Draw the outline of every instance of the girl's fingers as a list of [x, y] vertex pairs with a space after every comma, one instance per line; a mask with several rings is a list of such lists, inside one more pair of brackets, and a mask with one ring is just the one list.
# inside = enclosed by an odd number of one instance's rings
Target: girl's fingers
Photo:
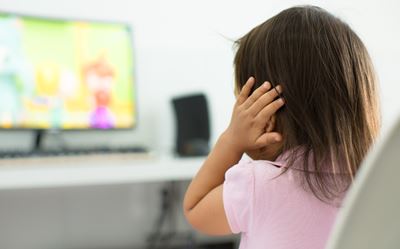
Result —
[[272, 132], [274, 130], [276, 121], [276, 115], [272, 115], [272, 117], [268, 120], [267, 125], [265, 130], [267, 131], [265, 132]]
[[262, 96], [271, 88], [271, 83], [267, 82], [265, 82], [253, 92], [250, 97], [246, 98], [248, 99], [243, 103], [244, 108], [246, 109], [250, 107]]
[[255, 116], [266, 106], [270, 104], [274, 99], [276, 99], [282, 91], [282, 89], [280, 85], [278, 85], [278, 86], [270, 90], [257, 99], [257, 101], [253, 103], [253, 105], [249, 108], [249, 112]]
[[261, 135], [256, 141], [256, 143], [255, 143], [258, 148], [265, 147], [279, 142], [282, 141], [282, 136], [280, 133], [276, 132], [269, 132]]
[[265, 124], [271, 117], [273, 115], [285, 104], [284, 100], [281, 98], [279, 98], [274, 101], [266, 106], [260, 111], [259, 112], [256, 117], [257, 121], [259, 121], [261, 126], [262, 125], [264, 126], [267, 124]]
[[254, 77], [250, 77], [242, 88], [239, 95], [237, 99], [237, 104], [241, 104], [245, 102], [248, 97], [253, 86], [255, 82], [255, 81]]

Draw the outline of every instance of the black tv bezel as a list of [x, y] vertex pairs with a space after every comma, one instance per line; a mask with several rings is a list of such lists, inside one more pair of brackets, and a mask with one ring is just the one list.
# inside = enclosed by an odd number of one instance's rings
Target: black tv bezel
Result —
[[137, 129], [138, 125], [138, 116], [139, 118], [138, 110], [138, 106], [137, 93], [138, 89], [135, 74], [136, 76], [135, 67], [136, 61], [134, 51], [134, 47], [132, 27], [130, 23], [124, 21], [112, 20], [88, 19], [82, 18], [56, 17], [48, 15], [42, 16], [43, 15], [28, 14], [17, 12], [0, 10], [0, 15], [7, 15], [17, 17], [25, 17], [35, 19], [45, 20], [52, 21], [81, 22], [85, 22], [111, 24], [117, 24], [125, 26], [129, 35], [130, 45], [132, 60], [132, 69], [131, 67], [132, 82], [131, 82], [133, 91], [132, 96], [133, 109], [132, 116], [134, 117], [134, 121], [132, 125], [128, 127], [115, 127], [107, 129], [95, 128], [90, 127], [86, 128], [74, 128], [68, 129], [60, 127], [51, 127], [47, 128], [37, 127], [17, 127], [5, 128], [0, 126], [0, 132], [5, 131], [25, 131], [44, 132], [48, 131], [55, 132], [94, 131], [92, 132], [101, 131], [127, 131]]

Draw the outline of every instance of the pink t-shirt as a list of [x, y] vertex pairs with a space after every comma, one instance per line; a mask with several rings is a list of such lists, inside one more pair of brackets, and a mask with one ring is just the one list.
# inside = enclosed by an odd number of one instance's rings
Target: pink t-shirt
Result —
[[275, 162], [263, 160], [242, 160], [226, 172], [223, 188], [223, 201], [226, 214], [232, 232], [241, 234], [240, 249], [321, 249], [325, 246], [337, 213], [338, 207], [324, 203], [302, 187], [300, 181], [302, 172], [291, 168], [284, 174], [279, 176], [285, 163], [278, 158]]

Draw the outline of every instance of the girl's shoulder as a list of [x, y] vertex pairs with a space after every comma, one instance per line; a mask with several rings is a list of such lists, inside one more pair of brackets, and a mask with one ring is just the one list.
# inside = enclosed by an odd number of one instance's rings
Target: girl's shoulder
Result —
[[297, 190], [301, 185], [303, 176], [301, 172], [294, 168], [286, 168], [286, 161], [279, 156], [275, 161], [263, 160], [253, 160], [250, 158], [244, 158], [237, 164], [231, 167], [225, 174], [225, 185], [234, 185], [234, 188], [246, 189], [253, 192], [256, 195], [263, 195], [269, 191], [269, 195], [277, 193], [281, 194], [287, 194], [288, 191], [299, 191]]
[[268, 177], [272, 178], [276, 178], [287, 173], [288, 169], [286, 167], [286, 162], [281, 158], [283, 157], [278, 157], [275, 161], [265, 160], [254, 160], [247, 157], [243, 157], [237, 164], [232, 167], [227, 171], [227, 175], [242, 175], [241, 177], [263, 178]]
[[283, 163], [278, 161], [258, 160], [254, 160], [245, 158], [228, 170], [225, 175], [225, 181], [223, 187], [223, 199], [226, 215], [231, 228], [234, 233], [243, 232], [248, 231], [254, 218], [257, 213], [263, 213], [268, 214], [272, 213], [290, 199], [290, 194], [298, 191], [298, 182], [291, 169], [285, 169]]
[[226, 172], [225, 177], [226, 183], [231, 183], [242, 189], [248, 189], [250, 188], [258, 192], [259, 191], [263, 192], [270, 188], [274, 189], [278, 188], [282, 189], [288, 186], [293, 187], [298, 187], [299, 179], [299, 173], [294, 170], [286, 168], [285, 162], [282, 160], [271, 161], [267, 160], [253, 160], [249, 158], [244, 158], [237, 164], [233, 166]]

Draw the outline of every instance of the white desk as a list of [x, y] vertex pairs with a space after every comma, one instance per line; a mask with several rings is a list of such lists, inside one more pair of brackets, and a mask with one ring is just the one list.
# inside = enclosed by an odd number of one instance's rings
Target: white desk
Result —
[[12, 159], [0, 160], [0, 190], [7, 189], [39, 188], [44, 187], [59, 187], [114, 184], [158, 181], [179, 180], [189, 180], [196, 174], [205, 159], [204, 157], [183, 159], [170, 156], [148, 156], [135, 154], [133, 155], [123, 154], [119, 155], [107, 154], [102, 155], [78, 156], [43, 158], [34, 158]]

